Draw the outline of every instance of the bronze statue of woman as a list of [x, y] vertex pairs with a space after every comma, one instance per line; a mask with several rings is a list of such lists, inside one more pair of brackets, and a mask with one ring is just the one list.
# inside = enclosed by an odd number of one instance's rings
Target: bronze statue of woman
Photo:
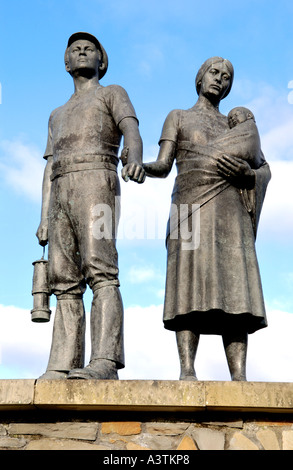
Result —
[[180, 229], [170, 217], [166, 243], [167, 249], [167, 271], [164, 313], [164, 328], [177, 332], [176, 336], [181, 369], [180, 380], [197, 380], [194, 365], [200, 334], [217, 334], [222, 336], [225, 351], [232, 380], [246, 380], [246, 363], [248, 335], [267, 325], [261, 282], [255, 248], [255, 240], [259, 217], [267, 185], [270, 179], [270, 169], [264, 158], [260, 167], [253, 170], [245, 159], [225, 154], [215, 146], [216, 141], [228, 131], [228, 118], [219, 112], [220, 101], [228, 95], [232, 86], [234, 74], [233, 66], [229, 61], [219, 57], [209, 58], [201, 67], [196, 77], [196, 88], [199, 98], [191, 109], [171, 111], [165, 120], [160, 141], [160, 149], [157, 161], [143, 164], [146, 174], [151, 177], [167, 177], [175, 160], [177, 172], [172, 198], [173, 215], [180, 213], [180, 207], [188, 205], [189, 228], [192, 224], [193, 207], [199, 207], [200, 215], [199, 243], [189, 250]]

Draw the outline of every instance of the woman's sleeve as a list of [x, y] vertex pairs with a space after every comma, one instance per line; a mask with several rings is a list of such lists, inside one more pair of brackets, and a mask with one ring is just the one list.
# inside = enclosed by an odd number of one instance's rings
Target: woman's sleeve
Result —
[[248, 191], [248, 196], [250, 200], [252, 211], [251, 215], [255, 236], [256, 237], [258, 225], [263, 204], [268, 184], [271, 178], [271, 174], [270, 167], [266, 161], [261, 167], [255, 170], [255, 187]]
[[167, 140], [177, 143], [178, 132], [179, 124], [179, 115], [180, 111], [178, 110], [172, 110], [168, 115], [165, 120], [162, 131], [161, 136], [159, 141], [159, 145], [160, 145], [162, 141]]

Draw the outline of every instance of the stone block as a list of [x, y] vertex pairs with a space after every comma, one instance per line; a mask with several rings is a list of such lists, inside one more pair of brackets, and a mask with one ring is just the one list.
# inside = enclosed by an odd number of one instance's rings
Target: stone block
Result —
[[34, 408], [34, 390], [35, 380], [0, 380], [0, 411], [16, 409]]
[[217, 431], [206, 428], [195, 428], [192, 433], [192, 437], [193, 437], [196, 443], [199, 450], [224, 450], [225, 442], [225, 435], [222, 431]]
[[146, 426], [146, 432], [151, 434], [162, 435], [167, 435], [174, 436], [182, 434], [188, 429], [189, 425], [189, 423], [147, 423]]
[[195, 443], [193, 439], [189, 436], [184, 436], [182, 440], [180, 442], [176, 450], [182, 451], [187, 450], [198, 450], [198, 448]]
[[285, 430], [284, 432], [283, 430], [282, 436], [283, 450], [293, 450], [293, 431], [291, 430]]
[[42, 438], [44, 439], [39, 439], [30, 441], [24, 450], [64, 450], [68, 451], [77, 450], [81, 451], [96, 450], [111, 450], [110, 446], [103, 445], [99, 445], [71, 440], [67, 440], [47, 438]]
[[233, 435], [229, 445], [228, 450], [259, 450], [258, 446], [250, 439], [240, 432], [238, 432]]
[[103, 422], [101, 428], [101, 433], [104, 434], [116, 433], [122, 436], [126, 436], [140, 434], [141, 430], [141, 423], [137, 422]]
[[98, 423], [72, 423], [63, 422], [59, 423], [14, 423], [9, 425], [8, 430], [9, 434], [14, 435], [39, 435], [54, 438], [81, 439], [79, 440], [96, 440], [98, 427]]
[[120, 410], [126, 408], [131, 411], [180, 411], [184, 410], [189, 411], [195, 411], [204, 410], [205, 405], [204, 394], [205, 383], [201, 382], [167, 381], [114, 381], [110, 380], [100, 381], [96, 380], [76, 381], [63, 380], [55, 381], [42, 380], [37, 382], [35, 392], [35, 404], [37, 407], [56, 408], [62, 407], [63, 409], [84, 410], [90, 409], [101, 410]]
[[5, 426], [2, 424], [0, 424], [0, 436], [4, 436], [8, 434], [7, 433]]
[[179, 443], [179, 437], [159, 435], [154, 435], [141, 433], [141, 434], [131, 439], [132, 442], [140, 446], [153, 450], [172, 450], [176, 449]]
[[206, 382], [206, 406], [208, 410], [212, 410], [247, 411], [252, 411], [257, 412], [261, 411], [276, 412], [293, 412], [293, 383], [277, 383], [255, 382], [229, 382]]
[[126, 445], [126, 450], [132, 450], [136, 451], [138, 450], [142, 450], [146, 451], [147, 450], [151, 450], [150, 448], [142, 446], [138, 444], [132, 442], [128, 442]]
[[256, 434], [256, 436], [262, 445], [264, 449], [265, 450], [280, 450], [280, 446], [276, 435], [272, 430], [268, 429], [260, 429]]
[[3, 437], [1, 438], [0, 439], [0, 450], [7, 449], [18, 449], [22, 448], [26, 445], [27, 441], [26, 440], [22, 438], [8, 437]]
[[133, 411], [188, 412], [211, 411], [248, 412], [293, 413], [293, 383], [237, 382], [209, 382], [157, 381], [121, 380], [117, 381], [107, 380], [103, 381], [91, 380], [81, 381], [53, 380], [49, 381], [21, 380], [0, 380], [0, 410], [13, 410], [38, 407], [37, 408], [72, 410], [124, 410]]

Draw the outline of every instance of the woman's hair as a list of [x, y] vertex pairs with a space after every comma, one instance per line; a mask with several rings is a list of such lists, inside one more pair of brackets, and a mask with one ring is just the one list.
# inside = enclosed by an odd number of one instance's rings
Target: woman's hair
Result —
[[224, 95], [222, 99], [226, 97], [230, 92], [232, 86], [234, 75], [234, 69], [232, 64], [229, 60], [221, 58], [222, 57], [213, 57], [208, 59], [202, 64], [196, 76], [195, 82], [196, 86], [196, 90], [198, 94], [200, 93], [201, 83], [203, 77], [210, 67], [214, 66], [218, 63], [224, 63], [226, 66], [231, 76], [230, 84]]

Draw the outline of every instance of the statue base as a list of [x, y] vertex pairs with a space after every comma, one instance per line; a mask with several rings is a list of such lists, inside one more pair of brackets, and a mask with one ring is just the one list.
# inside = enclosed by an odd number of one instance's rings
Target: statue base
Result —
[[132, 381], [60, 380], [49, 381], [43, 380], [0, 380], [0, 450], [80, 450], [131, 451], [140, 450], [178, 452], [197, 450], [293, 450], [293, 383], [237, 382]]

